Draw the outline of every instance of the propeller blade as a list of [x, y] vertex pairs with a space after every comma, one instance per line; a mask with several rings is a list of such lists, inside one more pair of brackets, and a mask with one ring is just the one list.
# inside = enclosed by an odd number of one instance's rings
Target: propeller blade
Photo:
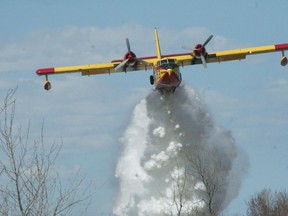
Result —
[[126, 45], [129, 53], [130, 55], [131, 50], [129, 40], [130, 39], [126, 38]]
[[213, 35], [210, 35], [207, 39], [203, 44], [203, 47], [205, 47], [210, 41], [213, 37]]
[[123, 61], [118, 65], [116, 66], [114, 70], [116, 71], [123, 67], [129, 60], [130, 59], [127, 59]]
[[202, 63], [205, 69], [206, 67], [207, 69], [207, 65], [205, 57], [201, 54], [201, 57], [200, 55], [202, 62]]
[[149, 63], [145, 61], [140, 59], [136, 59], [136, 60], [146, 66], [150, 65], [149, 64]]

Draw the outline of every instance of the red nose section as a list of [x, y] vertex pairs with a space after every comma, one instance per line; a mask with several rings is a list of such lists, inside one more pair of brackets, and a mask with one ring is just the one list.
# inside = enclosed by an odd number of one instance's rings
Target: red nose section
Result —
[[159, 80], [157, 84], [156, 89], [169, 88], [175, 88], [179, 86], [181, 82], [181, 80], [177, 74], [175, 73], [171, 73], [170, 75], [167, 71]]

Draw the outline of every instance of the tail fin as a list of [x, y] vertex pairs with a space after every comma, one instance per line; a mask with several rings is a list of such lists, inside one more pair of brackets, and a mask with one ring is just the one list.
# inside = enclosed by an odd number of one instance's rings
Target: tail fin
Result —
[[161, 59], [161, 52], [159, 40], [158, 35], [157, 29], [155, 27], [155, 33], [156, 47], [157, 58], [160, 59]]

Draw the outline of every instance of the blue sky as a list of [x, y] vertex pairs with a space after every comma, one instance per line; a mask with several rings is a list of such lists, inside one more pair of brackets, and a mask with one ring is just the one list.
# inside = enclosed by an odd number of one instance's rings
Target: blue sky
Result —
[[[129, 37], [132, 49], [138, 56], [155, 55], [153, 28], [158, 27], [162, 53], [182, 53], [181, 45], [193, 45], [204, 41], [211, 33], [215, 36], [207, 47], [208, 51], [274, 44], [288, 42], [288, 31], [285, 26], [288, 4], [287, 0], [269, 1], [255, 1], [247, 0], [239, 1], [217, 0], [148, 1], [108, 0], [102, 1], [84, 0], [24, 0], [2, 0], [0, 6], [0, 94], [3, 99], [8, 89], [18, 86], [17, 95], [17, 119], [21, 125], [31, 121], [32, 138], [39, 135], [41, 125], [44, 119], [46, 142], [63, 139], [64, 144], [59, 160], [59, 166], [66, 176], [74, 175], [79, 167], [83, 175], [95, 182], [96, 193], [91, 210], [98, 214], [111, 212], [111, 208], [117, 188], [117, 181], [114, 177], [116, 163], [122, 148], [120, 139], [129, 123], [134, 106], [154, 88], [149, 83], [150, 71], [122, 74], [82, 77], [78, 74], [51, 76], [52, 89], [49, 93], [43, 90], [43, 77], [35, 76], [35, 70], [39, 68], [78, 64], [99, 63], [121, 58], [126, 51], [125, 38]], [[213, 116], [215, 124], [232, 131], [238, 145], [248, 156], [250, 165], [237, 198], [232, 202], [226, 211], [227, 215], [234, 213], [244, 213], [246, 209], [245, 201], [252, 195], [265, 187], [278, 190], [287, 189], [288, 167], [288, 135], [287, 131], [288, 125], [288, 73], [286, 68], [280, 66], [280, 52], [256, 56], [252, 56], [245, 60], [218, 64], [210, 64], [206, 70], [201, 66], [182, 68], [182, 76], [186, 84], [191, 86], [200, 92]]]

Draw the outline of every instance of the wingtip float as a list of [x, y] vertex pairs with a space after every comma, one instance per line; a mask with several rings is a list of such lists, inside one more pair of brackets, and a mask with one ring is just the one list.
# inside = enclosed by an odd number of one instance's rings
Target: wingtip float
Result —
[[288, 43], [265, 46], [254, 47], [231, 50], [220, 51], [211, 53], [206, 51], [206, 46], [212, 39], [213, 35], [210, 35], [203, 44], [198, 44], [193, 48], [189, 48], [192, 52], [185, 53], [162, 55], [161, 52], [157, 29], [155, 27], [156, 56], [137, 57], [135, 53], [131, 49], [129, 39], [126, 39], [127, 52], [124, 54], [124, 58], [119, 60], [112, 60], [111, 62], [96, 64], [73, 66], [49, 68], [38, 69], [35, 73], [41, 76], [45, 75], [46, 79], [44, 85], [45, 90], [51, 90], [51, 84], [48, 79], [48, 75], [56, 74], [80, 72], [84, 75], [111, 74], [109, 73], [121, 72], [145, 70], [153, 70], [153, 75], [150, 76], [150, 84], [155, 86], [155, 88], [161, 92], [174, 92], [175, 90], [180, 84], [182, 80], [179, 67], [192, 65], [201, 64], [206, 68], [208, 63], [246, 59], [246, 55], [250, 55], [273, 52], [282, 52], [280, 64], [285, 67], [288, 63], [287, 57], [285, 55], [284, 51], [288, 49]]

